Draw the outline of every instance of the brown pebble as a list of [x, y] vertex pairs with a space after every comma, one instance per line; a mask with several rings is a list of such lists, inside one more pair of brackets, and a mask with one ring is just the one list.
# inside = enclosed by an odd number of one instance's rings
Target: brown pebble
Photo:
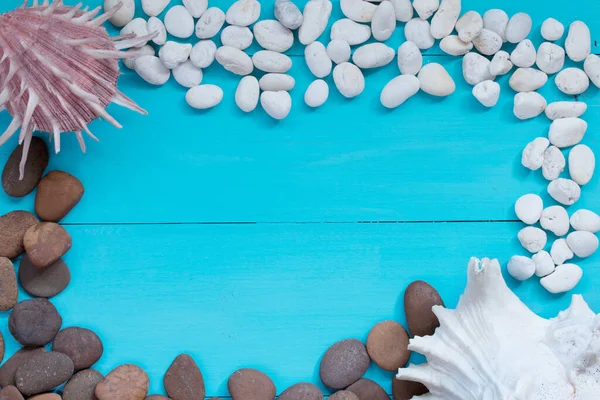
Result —
[[165, 396], [161, 395], [154, 394], [152, 395], [147, 396], [144, 400], [173, 400]]
[[320, 368], [320, 377], [323, 383], [328, 387], [334, 389], [342, 389], [347, 387], [355, 382], [362, 377], [369, 367], [370, 361], [365, 346], [361, 341], [354, 339], [348, 339], [336, 343], [329, 348], [325, 353], [321, 361]]
[[103, 353], [103, 345], [98, 335], [89, 329], [77, 327], [68, 327], [58, 332], [53, 342], [52, 350], [65, 354], [73, 361], [75, 370], [79, 370], [86, 369], [90, 367], [99, 360]]
[[31, 395], [46, 392], [66, 382], [73, 375], [73, 364], [69, 357], [61, 353], [55, 352], [43, 352], [34, 355], [16, 370], [15, 377], [16, 386], [23, 395]]
[[28, 229], [24, 237], [24, 245], [28, 256], [33, 266], [37, 268], [44, 268], [52, 264], [62, 257], [71, 247], [72, 243], [71, 237], [65, 229], [56, 223], [48, 222], [44, 222], [34, 225]]
[[63, 400], [96, 400], [96, 397], [94, 393], [96, 385], [104, 378], [102, 374], [95, 370], [91, 369], [88, 369], [77, 372], [65, 385], [63, 391]]
[[80, 200], [84, 193], [84, 188], [81, 182], [75, 177], [63, 171], [51, 171], [41, 179], [36, 193], [35, 204], [35, 212], [42, 220], [47, 221], [58, 222], [68, 214]]
[[36, 348], [22, 348], [13, 354], [0, 368], [0, 386], [4, 387], [11, 386], [15, 386], [15, 374], [17, 369], [33, 356], [38, 353], [47, 351], [42, 347]]
[[[5, 354], [5, 342], [2, 334], [0, 331], [0, 363], [3, 359]], [[0, 400], [2, 400], [1, 397]]]
[[24, 171], [24, 177], [21, 181], [20, 176], [19, 165], [21, 161], [23, 149], [23, 145], [18, 145], [8, 158], [2, 173], [2, 186], [4, 190], [9, 196], [16, 197], [22, 197], [32, 192], [38, 184], [48, 164], [49, 158], [48, 150], [43, 140], [37, 137], [32, 138]]
[[428, 389], [421, 383], [409, 381], [399, 380], [392, 376], [392, 391], [394, 400], [409, 400], [416, 396], [428, 393]]
[[388, 320], [380, 322], [373, 327], [369, 333], [366, 346], [370, 358], [381, 368], [388, 371], [396, 371], [407, 363], [411, 353], [408, 349], [409, 337], [405, 329], [397, 322]]
[[407, 288], [404, 295], [404, 307], [409, 331], [411, 336], [422, 336], [433, 335], [434, 331], [439, 326], [439, 322], [432, 310], [433, 305], [438, 305], [445, 306], [438, 292], [430, 285], [423, 281], [413, 281]]
[[0, 257], [4, 257], [12, 259], [17, 257], [22, 254], [25, 250], [23, 242], [24, 236], [28, 229], [39, 222], [36, 216], [26, 211], [19, 210], [8, 213], [0, 217]]
[[114, 369], [101, 381], [96, 385], [95, 394], [98, 400], [143, 400], [147, 394], [149, 386], [149, 378], [146, 372], [136, 365], [130, 364], [124, 364]]
[[27, 255], [22, 258], [20, 263], [18, 275], [20, 284], [26, 292], [32, 296], [48, 298], [56, 295], [64, 290], [70, 282], [71, 277], [69, 268], [61, 258], [44, 269], [39, 269], [33, 266]]
[[6, 311], [12, 309], [18, 301], [18, 289], [16, 281], [15, 270], [13, 264], [8, 258], [0, 257], [0, 311]]
[[42, 298], [36, 298], [22, 301], [16, 304], [9, 317], [9, 329], [11, 333], [20, 344], [27, 347], [35, 347], [42, 346], [52, 341], [58, 332], [62, 324], [62, 318], [53, 304], [46, 299]]
[[31, 397], [30, 396], [28, 400], [62, 400], [61, 396], [59, 394], [53, 393], [45, 393], [43, 394], [39, 394]]
[[337, 392], [328, 397], [328, 400], [360, 400], [358, 396], [354, 393], [350, 391], [346, 390], [342, 390]]
[[203, 377], [199, 368], [191, 356], [184, 354], [177, 356], [166, 372], [164, 378], [164, 388], [170, 398], [174, 400], [188, 400], [203, 399], [205, 396], [205, 386]]
[[24, 400], [23, 396], [22, 395], [15, 386], [10, 385], [3, 387], [0, 391], [0, 400]]
[[276, 389], [272, 380], [265, 374], [257, 370], [248, 368], [244, 368], [233, 373], [228, 380], [228, 387], [232, 400], [274, 400], [276, 393]]
[[389, 400], [389, 397], [385, 391], [380, 385], [373, 381], [365, 378], [362, 378], [347, 388], [346, 390], [350, 391], [356, 394], [360, 400]]
[[311, 383], [306, 382], [302, 382], [294, 385], [286, 389], [278, 398], [278, 400], [323, 400], [324, 396], [323, 395], [318, 387]]

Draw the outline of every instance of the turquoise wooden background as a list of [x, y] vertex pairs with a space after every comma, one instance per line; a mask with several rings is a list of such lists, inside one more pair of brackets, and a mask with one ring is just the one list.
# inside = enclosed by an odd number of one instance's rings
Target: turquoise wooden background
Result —
[[[437, 46], [425, 52], [425, 62], [438, 62], [446, 66], [458, 85], [455, 94], [442, 100], [421, 93], [396, 110], [384, 110], [378, 96], [385, 83], [398, 74], [396, 63], [366, 73], [366, 91], [350, 102], [337, 93], [330, 76], [331, 95], [324, 107], [313, 111], [303, 104], [303, 92], [312, 79], [298, 45], [288, 52], [293, 58], [296, 87], [292, 92], [294, 107], [288, 119], [275, 123], [261, 109], [246, 115], [235, 107], [233, 96], [238, 79], [216, 64], [205, 70], [204, 83], [219, 84], [226, 95], [219, 107], [201, 113], [185, 105], [185, 91], [172, 80], [162, 88], [151, 87], [126, 69], [119, 87], [150, 112], [146, 118], [114, 106], [109, 111], [126, 127], [120, 131], [99, 120], [90, 127], [102, 142], [88, 144], [88, 154], [81, 154], [74, 135], [63, 137], [63, 152], [51, 158], [50, 169], [62, 169], [79, 177], [87, 188], [83, 200], [64, 221], [75, 242], [66, 259], [74, 277], [68, 289], [53, 300], [64, 317], [64, 326], [77, 325], [93, 328], [103, 339], [106, 352], [96, 367], [104, 374], [120, 363], [136, 362], [150, 373], [152, 392], [162, 392], [162, 375], [176, 354], [188, 351], [197, 360], [206, 378], [208, 395], [227, 395], [226, 378], [239, 367], [257, 367], [273, 377], [279, 392], [299, 380], [318, 382], [318, 366], [322, 353], [332, 342], [351, 337], [364, 339], [372, 324], [391, 317], [403, 323], [402, 291], [413, 279], [426, 279], [440, 291], [448, 306], [454, 306], [465, 284], [466, 265], [470, 256], [498, 257], [504, 265], [512, 254], [524, 254], [515, 237], [522, 225], [514, 219], [513, 202], [525, 192], [546, 193], [542, 173], [529, 173], [520, 166], [521, 149], [533, 138], [546, 135], [549, 122], [544, 116], [521, 123], [512, 114], [513, 91], [508, 87], [508, 76], [499, 79], [503, 91], [498, 106], [487, 111], [476, 102], [461, 75], [461, 58], [443, 55]], [[502, 8], [510, 15], [523, 10], [535, 20], [531, 37], [537, 47], [542, 41], [538, 27], [551, 15], [567, 25], [576, 18], [586, 21], [592, 30], [593, 52], [598, 53], [600, 3], [590, 0], [573, 0], [568, 8], [560, 1], [463, 0], [463, 11]], [[534, 278], [524, 283], [508, 282], [522, 299], [538, 313], [550, 318], [567, 305], [571, 296], [550, 296]], [[600, 310], [599, 256], [581, 262], [585, 276], [574, 292], [583, 294], [594, 309]], [[584, 141], [597, 152], [600, 114], [598, 90], [594, 87], [579, 97], [589, 105], [585, 118], [590, 127]], [[600, 186], [598, 176], [583, 189], [583, 197], [570, 211], [585, 207], [598, 211]], [[15, 200], [0, 194], [0, 215], [14, 209], [33, 209], [34, 195]], [[551, 78], [541, 92], [549, 102], [569, 98], [557, 91]], [[10, 356], [18, 347], [6, 328], [7, 313], [2, 313], [0, 325]], [[390, 391], [391, 374], [372, 368], [367, 374]], [[401, 23], [389, 42], [394, 48], [404, 40]], [[262, 18], [272, 18], [273, 0], [263, 1]], [[2, 0], [0, 13], [16, 7], [22, 0]], [[1, 165], [16, 143], [12, 141], [0, 149]], [[8, 124], [9, 116], [0, 113], [0, 128]], [[233, 0], [210, 2], [225, 9]], [[331, 22], [341, 16], [337, 0]], [[88, 0], [85, 4], [98, 5], [101, 0]], [[328, 29], [321, 39], [327, 43]]]

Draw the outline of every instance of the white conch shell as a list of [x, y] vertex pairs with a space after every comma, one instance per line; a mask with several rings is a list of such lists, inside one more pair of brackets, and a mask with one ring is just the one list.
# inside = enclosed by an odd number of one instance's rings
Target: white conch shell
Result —
[[414, 398], [424, 400], [584, 400], [600, 399], [600, 318], [593, 313], [580, 295], [573, 295], [570, 307], [555, 318], [547, 320], [538, 316], [528, 309], [507, 286], [503, 279], [498, 260], [471, 258], [468, 268], [468, 283], [455, 311], [434, 305], [433, 310], [440, 322], [433, 336], [417, 337], [410, 340], [409, 349], [424, 354], [429, 362], [419, 365], [412, 365], [398, 370], [397, 379], [422, 382], [431, 392]]

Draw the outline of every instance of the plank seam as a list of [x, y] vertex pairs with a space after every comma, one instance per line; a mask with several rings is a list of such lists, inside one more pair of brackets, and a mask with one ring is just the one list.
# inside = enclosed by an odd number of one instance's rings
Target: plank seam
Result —
[[295, 225], [327, 225], [325, 224], [336, 225], [365, 224], [441, 224], [445, 223], [452, 224], [481, 223], [519, 223], [522, 221], [509, 219], [503, 220], [495, 220], [490, 220], [379, 220], [347, 221], [282, 221], [270, 222], [248, 221], [213, 221], [171, 222], [70, 222], [60, 223], [64, 226], [111, 226], [162, 225]]

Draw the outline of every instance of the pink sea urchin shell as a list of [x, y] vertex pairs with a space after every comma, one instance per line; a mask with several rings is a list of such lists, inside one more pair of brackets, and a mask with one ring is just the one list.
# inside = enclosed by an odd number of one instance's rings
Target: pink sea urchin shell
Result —
[[36, 0], [28, 7], [26, 1], [19, 9], [0, 15], [0, 111], [5, 108], [13, 118], [8, 128], [0, 137], [0, 145], [4, 144], [20, 127], [19, 144], [24, 143], [23, 158], [20, 163], [22, 176], [33, 132], [37, 130], [49, 133], [54, 140], [56, 153], [60, 151], [60, 134], [74, 131], [84, 152], [85, 144], [81, 132], [85, 131], [90, 137], [97, 140], [88, 128], [88, 124], [100, 116], [118, 128], [122, 127], [106, 110], [107, 105], [112, 102], [142, 113], [147, 113], [126, 96], [117, 90], [119, 67], [118, 59], [138, 56], [136, 51], [125, 52], [121, 50], [143, 44], [152, 39], [155, 34], [139, 37], [132, 34], [111, 38], [102, 24], [119, 10], [121, 3], [99, 16], [100, 7], [90, 11], [81, 8], [81, 3], [73, 7], [63, 5], [62, 0], [57, 0], [50, 4], [48, 0], [44, 0], [41, 4]]

